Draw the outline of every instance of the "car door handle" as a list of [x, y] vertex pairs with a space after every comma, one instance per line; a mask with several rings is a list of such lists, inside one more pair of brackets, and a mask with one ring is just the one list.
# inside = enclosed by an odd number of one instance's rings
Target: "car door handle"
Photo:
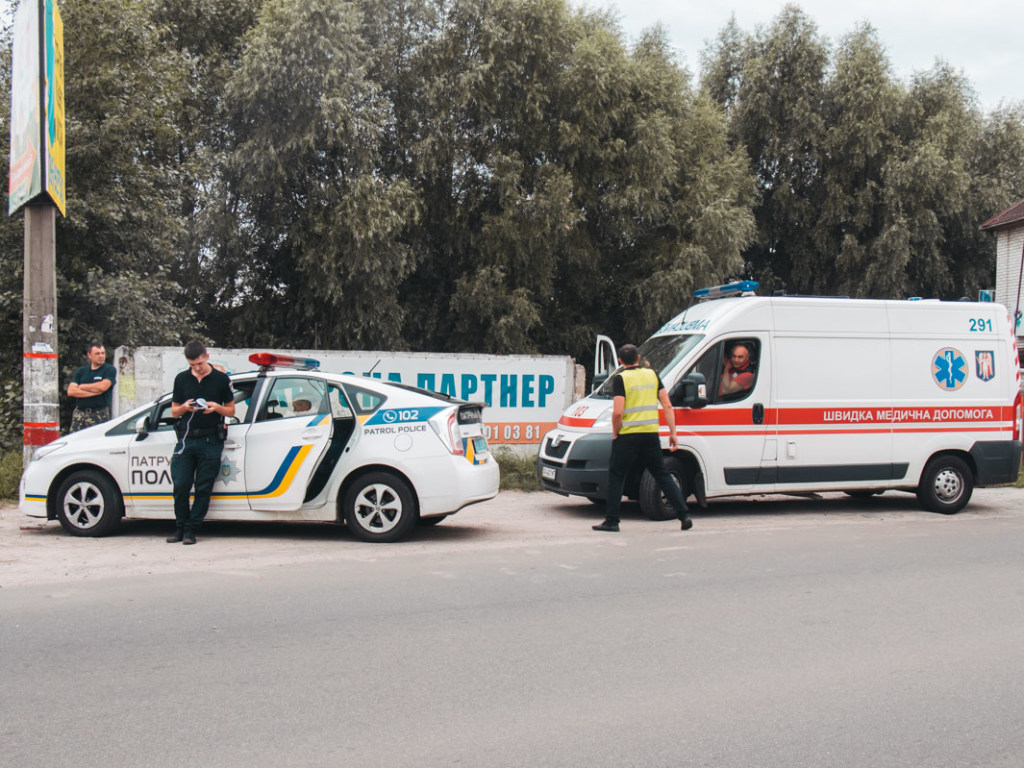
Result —
[[226, 443], [223, 445], [223, 449], [232, 450], [240, 448], [242, 444], [236, 443]]
[[323, 436], [323, 430], [319, 429], [310, 429], [312, 430], [307, 430], [302, 433], [301, 439], [305, 441], [310, 441], [318, 439]]
[[760, 403], [753, 404], [752, 415], [752, 420], [754, 424], [762, 424], [764, 421], [765, 412], [764, 405]]

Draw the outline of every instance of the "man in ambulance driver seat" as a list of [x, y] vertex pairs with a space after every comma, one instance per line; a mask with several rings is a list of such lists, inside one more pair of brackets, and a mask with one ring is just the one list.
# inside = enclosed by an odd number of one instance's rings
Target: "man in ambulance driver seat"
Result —
[[[182, 542], [186, 545], [195, 544], [198, 530], [207, 513], [213, 486], [220, 469], [224, 418], [234, 416], [235, 406], [229, 376], [210, 365], [206, 348], [199, 341], [189, 341], [183, 349], [190, 368], [179, 373], [174, 380], [171, 414], [177, 420], [175, 430], [177, 437], [171, 462], [176, 530], [166, 539], [168, 543]], [[193, 485], [195, 489], [190, 509], [190, 497]]]
[[669, 430], [669, 449], [674, 452], [678, 449], [673, 408], [659, 376], [651, 369], [639, 366], [641, 360], [637, 347], [628, 343], [618, 350], [618, 363], [625, 368], [612, 378], [613, 405], [612, 414], [612, 448], [609, 466], [608, 491], [605, 522], [592, 527], [595, 531], [619, 532], [619, 515], [625, 477], [634, 461], [638, 458], [655, 479], [680, 520], [682, 531], [693, 527], [679, 487], [665, 467], [659, 436], [659, 401], [662, 407]]
[[750, 355], [747, 346], [738, 342], [730, 351], [729, 357], [725, 362], [719, 385], [719, 396], [741, 395], [751, 389], [755, 380], [755, 374], [751, 366]]

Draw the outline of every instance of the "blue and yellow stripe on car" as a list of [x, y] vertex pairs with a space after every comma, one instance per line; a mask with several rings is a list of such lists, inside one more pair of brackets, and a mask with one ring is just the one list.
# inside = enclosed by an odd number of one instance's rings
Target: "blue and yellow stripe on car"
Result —
[[[272, 498], [281, 496], [289, 490], [300, 468], [312, 449], [312, 444], [300, 446], [293, 446], [285, 457], [270, 483], [262, 489], [254, 492], [241, 491], [235, 492], [216, 492], [212, 494], [211, 499]], [[148, 493], [124, 494], [124, 498], [141, 501], [148, 500], [173, 500], [173, 493]]]

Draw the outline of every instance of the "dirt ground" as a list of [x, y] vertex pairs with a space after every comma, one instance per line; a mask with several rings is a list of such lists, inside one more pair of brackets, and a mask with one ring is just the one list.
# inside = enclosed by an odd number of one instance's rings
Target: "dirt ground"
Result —
[[[195, 547], [164, 542], [173, 525], [163, 521], [124, 521], [117, 535], [104, 538], [73, 537], [65, 533], [58, 522], [26, 517], [12, 504], [0, 505], [0, 589], [31, 584], [63, 583], [194, 571], [257, 574], [260, 569], [299, 563], [334, 561], [372, 561], [426, 552], [437, 556], [468, 549], [496, 549], [598, 541], [589, 526], [602, 519], [603, 507], [578, 498], [565, 498], [549, 493], [503, 492], [492, 501], [468, 507], [434, 527], [416, 529], [408, 540], [395, 544], [367, 544], [354, 539], [343, 527], [325, 524], [236, 523], [210, 522], [204, 528]], [[818, 498], [752, 497], [712, 501], [709, 510], [694, 510], [695, 529], [680, 533], [674, 522], [655, 522], [642, 517], [635, 503], [623, 505], [623, 544], [629, 534], [653, 533], [691, 537], [726, 534], [751, 528], [775, 529], [807, 525], [880, 524], [895, 520], [937, 524], [969, 519], [1024, 515], [1024, 490], [1013, 488], [977, 489], [970, 505], [958, 515], [949, 518], [919, 510], [913, 495], [893, 492], [866, 500], [852, 500], [840, 494], [823, 494]]]

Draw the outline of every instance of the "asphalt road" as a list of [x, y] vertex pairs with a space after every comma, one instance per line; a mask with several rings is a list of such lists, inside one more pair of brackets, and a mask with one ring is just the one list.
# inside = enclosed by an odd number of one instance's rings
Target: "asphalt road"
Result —
[[600, 508], [550, 495], [503, 494], [399, 545], [365, 545], [328, 526], [210, 525], [196, 547], [163, 544], [164, 525], [127, 523], [121, 535], [104, 540], [70, 539], [55, 524], [39, 527], [8, 508], [0, 516], [0, 766], [36, 766], [487, 766], [944, 767], [1024, 765], [1024, 495], [1016, 489], [980, 490], [968, 510], [952, 518], [920, 512], [909, 495], [891, 494], [864, 502], [840, 498], [718, 502], [688, 532], [626, 514], [621, 534], [591, 533]]

